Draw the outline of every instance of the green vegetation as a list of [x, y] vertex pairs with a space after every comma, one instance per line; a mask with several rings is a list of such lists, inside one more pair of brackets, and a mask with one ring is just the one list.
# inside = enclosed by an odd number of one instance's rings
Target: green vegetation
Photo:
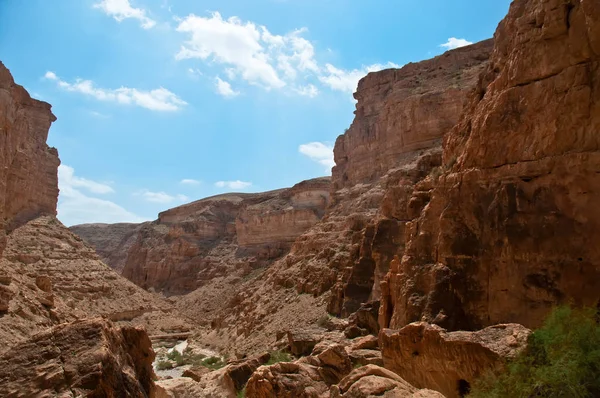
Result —
[[172, 352], [167, 353], [167, 358], [172, 361], [176, 363], [176, 366], [181, 366], [185, 364], [184, 358], [180, 352], [176, 350], [170, 351]]
[[212, 356], [214, 357], [208, 357], [202, 360], [199, 365], [208, 368], [212, 370], [217, 370], [225, 366], [227, 362], [220, 357], [216, 357]]
[[237, 398], [244, 398], [246, 396], [245, 392], [245, 388], [241, 390], [237, 393]]
[[550, 314], [542, 328], [538, 329], [530, 336], [527, 349], [509, 364], [505, 373], [498, 375], [488, 375], [479, 380], [473, 387], [470, 398], [495, 398], [505, 397], [524, 398], [537, 397], [560, 398], [577, 398], [600, 397], [600, 328], [597, 309], [572, 309], [568, 307], [558, 307]]
[[171, 369], [174, 367], [172, 362], [163, 360], [159, 360], [161, 361], [158, 361], [156, 366], [158, 370], [166, 370]]
[[281, 362], [289, 362], [293, 360], [292, 355], [284, 351], [274, 351], [270, 353], [270, 358], [266, 365], [272, 365]]

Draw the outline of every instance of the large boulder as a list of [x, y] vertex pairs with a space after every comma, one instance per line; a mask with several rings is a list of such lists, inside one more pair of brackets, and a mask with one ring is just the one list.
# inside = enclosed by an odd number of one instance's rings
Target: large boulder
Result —
[[420, 390], [410, 384], [396, 374], [384, 368], [374, 365], [369, 365], [356, 369], [342, 380], [337, 386], [332, 387], [330, 398], [373, 398], [382, 396], [388, 398], [444, 398], [444, 396], [438, 392], [430, 390]]
[[450, 398], [464, 396], [469, 390], [472, 383], [480, 376], [489, 371], [497, 371], [503, 368], [507, 359], [513, 358], [525, 348], [531, 331], [519, 324], [508, 324], [492, 326], [476, 332], [448, 332], [438, 326], [422, 322], [408, 325], [400, 330], [383, 329], [379, 336], [385, 368], [391, 370], [416, 387], [434, 389]]
[[5, 397], [79, 396], [106, 397], [123, 396], [145, 398], [155, 393], [154, 376], [152, 365], [154, 354], [149, 337], [143, 329], [130, 327], [117, 328], [109, 321], [98, 318], [60, 325], [38, 334], [6, 351], [0, 358], [0, 396]]

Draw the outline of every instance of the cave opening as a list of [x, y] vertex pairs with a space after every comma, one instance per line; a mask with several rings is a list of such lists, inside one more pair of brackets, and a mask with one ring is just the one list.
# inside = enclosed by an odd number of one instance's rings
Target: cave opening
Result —
[[464, 379], [460, 379], [458, 382], [458, 393], [460, 397], [464, 397], [468, 395], [470, 393], [471, 389], [470, 383]]

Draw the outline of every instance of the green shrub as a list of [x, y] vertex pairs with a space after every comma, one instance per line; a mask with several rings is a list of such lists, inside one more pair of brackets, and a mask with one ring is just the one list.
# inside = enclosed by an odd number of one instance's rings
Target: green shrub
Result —
[[245, 393], [245, 388], [241, 390], [237, 393], [237, 398], [244, 398], [246, 396]]
[[558, 307], [549, 316], [542, 327], [531, 334], [526, 350], [508, 365], [505, 373], [498, 375], [486, 375], [475, 383], [469, 398], [482, 398], [511, 397], [518, 398], [540, 397], [557, 398], [577, 398], [600, 397], [600, 326], [598, 322], [596, 309], [572, 309], [568, 307]]
[[292, 355], [284, 351], [274, 351], [270, 353], [270, 358], [266, 365], [272, 365], [281, 362], [288, 362], [292, 361]]
[[210, 369], [213, 370], [217, 370], [225, 366], [226, 362], [221, 358], [212, 356], [214, 357], [208, 357], [202, 360], [200, 364], [200, 365]]
[[173, 366], [172, 362], [162, 360], [158, 362], [156, 366], [158, 370], [163, 370], [172, 369], [173, 367]]
[[175, 362], [177, 366], [181, 366], [185, 364], [184, 358], [180, 352], [176, 350], [170, 351], [172, 352], [167, 353], [167, 358], [170, 360]]

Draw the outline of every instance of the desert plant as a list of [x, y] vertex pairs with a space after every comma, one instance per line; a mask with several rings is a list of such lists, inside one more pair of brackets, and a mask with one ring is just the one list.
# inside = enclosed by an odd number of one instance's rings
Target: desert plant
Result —
[[174, 350], [168, 353], [167, 354], [167, 358], [170, 360], [175, 362], [177, 366], [181, 366], [185, 364], [184, 358], [180, 352], [176, 350]]
[[246, 396], [245, 393], [245, 388], [241, 390], [237, 393], [237, 398], [244, 398]]
[[200, 362], [200, 365], [210, 369], [213, 370], [217, 370], [225, 366], [227, 364], [226, 363], [222, 358], [213, 356], [212, 357], [208, 357], [204, 359]]
[[515, 360], [508, 364], [506, 371], [499, 375], [488, 374], [476, 382], [469, 397], [474, 398], [519, 397], [579, 398], [596, 397], [600, 396], [600, 327], [595, 309], [574, 309], [564, 306], [555, 309], [549, 316], [542, 327], [531, 334], [528, 342], [528, 346]]
[[272, 365], [281, 362], [288, 362], [292, 361], [292, 355], [284, 351], [278, 350], [280, 351], [274, 351], [270, 353], [270, 358], [266, 365]]
[[173, 366], [172, 362], [163, 360], [160, 361], [159, 360], [156, 366], [158, 370], [163, 370], [172, 369], [173, 367]]

